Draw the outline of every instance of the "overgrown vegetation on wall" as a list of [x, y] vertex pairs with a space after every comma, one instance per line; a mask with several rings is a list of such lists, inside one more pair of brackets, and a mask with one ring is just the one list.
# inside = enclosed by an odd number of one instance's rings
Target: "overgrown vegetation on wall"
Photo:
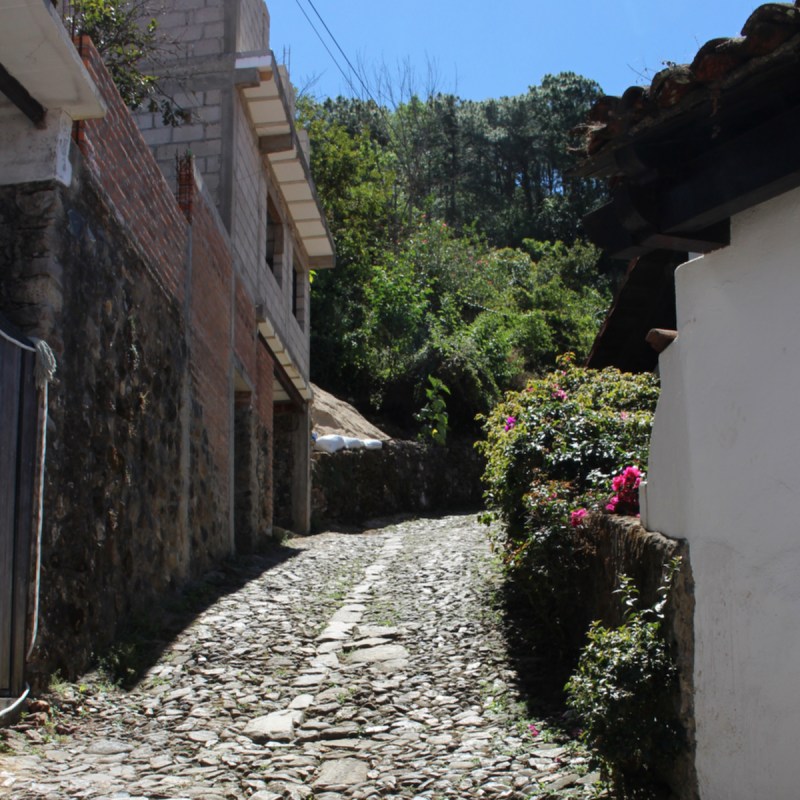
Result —
[[164, 92], [160, 79], [144, 66], [159, 62], [166, 48], [175, 46], [160, 35], [155, 15], [159, 9], [149, 0], [70, 0], [66, 20], [73, 34], [89, 36], [103, 59], [125, 104], [134, 111], [144, 106], [150, 111], [161, 113], [164, 124], [180, 125], [184, 120], [182, 111], [173, 98]]
[[586, 740], [592, 745], [619, 797], [656, 797], [653, 764], [679, 751], [682, 741], [673, 702], [677, 686], [675, 667], [661, 628], [664, 600], [675, 565], [668, 570], [660, 601], [651, 608], [639, 608], [637, 588], [629, 578], [619, 575], [621, 599], [625, 609], [621, 626], [589, 625], [588, 568], [593, 557], [591, 521], [603, 513], [634, 515], [638, 512], [638, 487], [647, 457], [651, 425], [659, 390], [655, 376], [625, 374], [611, 368], [596, 372], [575, 366], [572, 355], [559, 358], [557, 369], [510, 394], [484, 420], [485, 440], [477, 445], [488, 460], [484, 478], [487, 521], [493, 521], [493, 545], [501, 556], [519, 616], [525, 620], [532, 642], [546, 642], [548, 657], [561, 658], [562, 669], [577, 669], [567, 685], [572, 705], [580, 714]]
[[662, 631], [664, 612], [673, 579], [680, 566], [680, 559], [675, 559], [666, 567], [657, 602], [651, 607], [640, 607], [638, 588], [628, 576], [620, 576], [619, 597], [625, 609], [622, 624], [616, 627], [608, 627], [595, 620], [591, 625], [576, 669], [566, 685], [569, 704], [578, 714], [584, 726], [583, 738], [592, 747], [606, 779], [612, 782], [619, 798], [650, 800], [658, 796], [657, 768], [676, 756], [685, 745], [684, 736], [676, 715], [673, 700], [678, 677], [677, 669]]
[[526, 602], [531, 617], [544, 634], [556, 637], [566, 651], [573, 649], [576, 622], [570, 618], [577, 604], [565, 601], [578, 589], [581, 563], [576, 526], [582, 524], [582, 511], [607, 506], [615, 476], [626, 467], [644, 464], [659, 385], [653, 376], [624, 374], [612, 368], [597, 371], [576, 367], [571, 356], [560, 357], [557, 370], [529, 382], [524, 390], [510, 393], [484, 420], [485, 439], [477, 445], [488, 461], [484, 477], [487, 518], [499, 522], [493, 543], [502, 555], [508, 576]]

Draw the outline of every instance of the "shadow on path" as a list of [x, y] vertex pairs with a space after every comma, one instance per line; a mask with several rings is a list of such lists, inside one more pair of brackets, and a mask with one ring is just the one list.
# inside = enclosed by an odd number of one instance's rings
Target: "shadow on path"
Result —
[[549, 724], [571, 736], [575, 735], [576, 721], [573, 713], [566, 708], [564, 686], [577, 665], [578, 651], [570, 652], [564, 648], [562, 643], [544, 641], [542, 636], [530, 619], [526, 601], [520, 598], [513, 585], [505, 584], [501, 590], [499, 599], [505, 637], [510, 665], [516, 674], [517, 688], [531, 718], [547, 719]]
[[238, 591], [267, 572], [301, 554], [303, 549], [285, 545], [276, 545], [266, 553], [241, 555], [227, 559], [202, 576], [179, 589], [158, 599], [145, 611], [135, 612], [121, 625], [114, 642], [97, 655], [94, 667], [111, 681], [126, 690], [134, 687], [157, 662], [171, 643], [205, 611], [224, 597]]

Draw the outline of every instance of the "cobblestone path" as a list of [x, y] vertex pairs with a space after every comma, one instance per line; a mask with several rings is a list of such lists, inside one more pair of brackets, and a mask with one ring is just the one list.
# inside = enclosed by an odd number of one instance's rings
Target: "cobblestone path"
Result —
[[0, 796], [21, 800], [124, 799], [250, 800], [368, 798], [596, 798], [595, 775], [587, 774], [586, 757], [577, 745], [544, 732], [534, 735], [516, 694], [498, 616], [490, 600], [496, 581], [483, 526], [465, 516], [404, 522], [357, 535], [327, 533], [288, 542], [281, 559], [254, 559], [258, 569], [234, 591], [221, 595], [169, 642], [135, 687], [127, 692], [88, 676], [82, 684], [59, 686], [51, 713], [34, 714], [0, 740]]

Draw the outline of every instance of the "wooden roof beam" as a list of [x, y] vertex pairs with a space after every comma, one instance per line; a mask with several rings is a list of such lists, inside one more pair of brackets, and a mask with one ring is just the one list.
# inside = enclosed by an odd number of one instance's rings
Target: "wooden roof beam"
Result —
[[4, 66], [0, 63], [0, 91], [38, 128], [43, 128], [46, 114], [46, 109], [36, 99], [32, 97], [22, 84], [7, 71]]

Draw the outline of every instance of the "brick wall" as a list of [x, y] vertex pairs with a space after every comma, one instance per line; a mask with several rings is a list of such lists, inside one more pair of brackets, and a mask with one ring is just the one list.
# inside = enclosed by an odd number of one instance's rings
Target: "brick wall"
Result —
[[119, 222], [130, 230], [132, 242], [141, 250], [154, 277], [177, 299], [183, 300], [184, 276], [181, 268], [184, 263], [187, 241], [187, 224], [175, 202], [174, 195], [163, 174], [155, 162], [130, 113], [120, 97], [94, 46], [87, 37], [81, 37], [80, 48], [88, 71], [100, 90], [109, 110], [105, 118], [78, 123], [81, 149], [87, 166], [106, 193]]
[[[232, 265], [230, 248], [216, 216], [204, 194], [196, 191], [192, 210], [191, 287], [191, 369], [193, 404], [193, 425], [201, 435], [192, 437], [196, 443], [195, 460], [210, 462], [211, 474], [208, 479], [202, 479], [193, 491], [191, 513], [204, 523], [227, 527], [230, 510], [230, 482], [229, 473], [232, 443], [231, 410], [233, 398], [231, 348], [232, 303]], [[193, 524], [194, 535], [216, 535], [216, 531], [198, 531]]]

